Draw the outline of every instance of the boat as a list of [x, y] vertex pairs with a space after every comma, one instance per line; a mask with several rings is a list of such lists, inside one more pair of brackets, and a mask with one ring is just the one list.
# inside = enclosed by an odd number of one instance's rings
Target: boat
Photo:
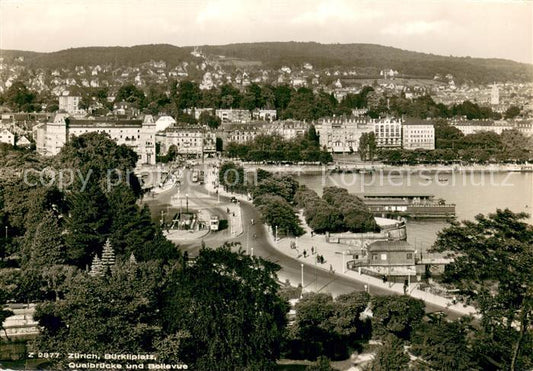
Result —
[[455, 216], [455, 204], [448, 204], [443, 200], [435, 200], [434, 195], [426, 194], [411, 194], [405, 193], [401, 194], [385, 193], [375, 193], [371, 194], [363, 194], [362, 199], [365, 204], [375, 216], [391, 216], [398, 215], [416, 218], [449, 218]]

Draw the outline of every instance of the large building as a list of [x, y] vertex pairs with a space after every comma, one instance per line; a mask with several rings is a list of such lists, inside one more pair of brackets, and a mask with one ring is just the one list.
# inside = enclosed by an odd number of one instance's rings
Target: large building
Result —
[[224, 148], [225, 148], [227, 144], [232, 142], [235, 143], [243, 144], [250, 141], [253, 141], [257, 135], [265, 133], [262, 128], [263, 123], [255, 123], [243, 124], [236, 124], [224, 123], [219, 127], [217, 131], [217, 135], [222, 141]]
[[250, 111], [246, 110], [238, 109], [218, 109], [215, 111], [215, 115], [220, 118], [223, 123], [228, 122], [243, 123], [247, 122], [251, 120], [251, 116]]
[[402, 145], [402, 119], [387, 118], [379, 120], [374, 123], [374, 130], [376, 137], [376, 143], [378, 148], [400, 148]]
[[319, 134], [320, 146], [325, 147], [329, 152], [340, 153], [349, 153], [358, 151], [360, 138], [363, 133], [369, 133], [374, 131], [374, 125], [367, 118], [327, 118], [319, 121], [316, 127], [317, 133]]
[[52, 122], [41, 124], [35, 127], [34, 134], [38, 153], [47, 156], [57, 155], [65, 144], [71, 137], [94, 132], [107, 134], [119, 145], [123, 144], [131, 148], [137, 153], [139, 159], [138, 164], [156, 164], [155, 142], [156, 126], [151, 115], [146, 115], [143, 120], [138, 119], [130, 120], [104, 118], [88, 119], [74, 119], [65, 114], [57, 114]]
[[160, 146], [160, 154], [166, 154], [173, 145], [176, 149], [178, 154], [186, 156], [201, 157], [206, 154], [212, 154], [216, 152], [216, 137], [215, 133], [209, 131], [202, 127], [186, 126], [172, 126], [156, 134], [156, 141]]
[[512, 130], [515, 126], [508, 122], [502, 120], [498, 121], [486, 120], [462, 120], [460, 121], [452, 121], [450, 124], [458, 129], [465, 135], [473, 134], [481, 132], [491, 131], [497, 134], [501, 134], [505, 130]]
[[283, 121], [279, 121], [274, 123], [268, 124], [262, 124], [262, 130], [267, 134], [274, 134], [279, 135], [286, 140], [291, 140], [303, 135], [309, 130], [310, 124], [305, 122], [292, 120], [287, 120]]
[[255, 120], [273, 121], [277, 119], [277, 111], [274, 109], [255, 109], [252, 113], [252, 118]]
[[79, 96], [73, 96], [67, 95], [65, 96], [61, 95], [63, 96], [59, 96], [59, 110], [74, 115], [82, 113], [84, 113], [84, 111], [79, 108], [80, 100], [81, 102], [81, 97]]
[[252, 141], [259, 135], [278, 135], [287, 140], [292, 140], [299, 136], [303, 135], [308, 131], [310, 124], [305, 122], [293, 120], [288, 120], [284, 121], [269, 122], [261, 121], [255, 121], [244, 124], [228, 123], [224, 123], [217, 129], [217, 136], [221, 139], [224, 146], [232, 142], [242, 144]]
[[435, 149], [435, 130], [433, 124], [426, 122], [406, 122], [402, 125], [403, 135], [402, 140], [402, 144], [404, 149], [412, 150], [416, 149], [433, 150]]

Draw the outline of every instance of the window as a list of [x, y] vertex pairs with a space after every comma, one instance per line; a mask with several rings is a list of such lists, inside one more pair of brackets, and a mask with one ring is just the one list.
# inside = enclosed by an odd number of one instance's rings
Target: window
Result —
[[411, 253], [407, 253], [407, 259], [409, 260], [413, 259], [413, 254]]
[[372, 260], [378, 260], [378, 255], [376, 254], [372, 254]]
[[387, 255], [388, 254], [384, 253], [382, 254], [381, 255], [381, 259], [382, 261], [387, 260]]

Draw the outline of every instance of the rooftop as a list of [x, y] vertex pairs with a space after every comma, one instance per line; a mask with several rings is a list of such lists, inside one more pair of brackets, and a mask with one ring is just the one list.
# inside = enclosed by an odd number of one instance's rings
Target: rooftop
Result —
[[401, 251], [414, 252], [415, 248], [406, 241], [401, 240], [397, 241], [378, 241], [371, 243], [368, 247], [368, 252], [379, 251]]

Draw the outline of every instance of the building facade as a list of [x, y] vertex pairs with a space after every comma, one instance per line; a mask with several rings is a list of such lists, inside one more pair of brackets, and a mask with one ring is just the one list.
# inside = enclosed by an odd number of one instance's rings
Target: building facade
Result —
[[13, 146], [15, 145], [15, 135], [8, 130], [6, 129], [2, 130], [0, 130], [0, 143], [4, 143], [9, 144]]
[[402, 129], [403, 133], [402, 142], [403, 148], [409, 150], [421, 149], [428, 150], [435, 150], [435, 130], [433, 124], [425, 123], [407, 123], [402, 124]]
[[251, 116], [250, 111], [246, 110], [238, 109], [218, 109], [215, 111], [215, 115], [220, 118], [223, 123], [228, 122], [243, 123], [251, 121]]
[[402, 119], [387, 118], [379, 120], [374, 123], [374, 130], [376, 138], [376, 143], [378, 148], [400, 148], [402, 145]]
[[152, 115], [146, 115], [143, 120], [127, 120], [103, 118], [95, 119], [74, 119], [65, 114], [57, 114], [52, 122], [39, 125], [35, 128], [34, 133], [37, 151], [42, 155], [49, 156], [57, 155], [65, 144], [71, 137], [94, 132], [106, 134], [119, 145], [123, 144], [131, 148], [137, 153], [139, 159], [138, 164], [148, 164], [152, 165], [156, 163], [155, 148], [155, 141], [156, 127]]
[[62, 111], [66, 112], [73, 115], [77, 114], [84, 113], [84, 111], [80, 109], [79, 105], [81, 100], [81, 96], [59, 96], [59, 110]]
[[460, 130], [464, 135], [475, 134], [475, 133], [491, 131], [499, 135], [505, 130], [510, 130], [514, 128], [514, 125], [506, 121], [478, 120], [464, 120], [460, 121], [452, 121], [450, 124]]
[[369, 133], [374, 131], [374, 126], [367, 118], [327, 118], [319, 121], [316, 127], [317, 132], [319, 135], [320, 146], [325, 147], [329, 152], [340, 153], [349, 153], [358, 151], [360, 138], [363, 133]]
[[274, 108], [273, 110], [269, 109], [255, 109], [252, 113], [252, 118], [255, 120], [273, 121], [277, 119], [277, 112]]
[[214, 132], [211, 132], [202, 127], [180, 126], [174, 126], [156, 134], [156, 141], [160, 146], [160, 154], [166, 154], [171, 146], [175, 147], [179, 155], [201, 157], [206, 154], [212, 154], [216, 152], [216, 136]]

